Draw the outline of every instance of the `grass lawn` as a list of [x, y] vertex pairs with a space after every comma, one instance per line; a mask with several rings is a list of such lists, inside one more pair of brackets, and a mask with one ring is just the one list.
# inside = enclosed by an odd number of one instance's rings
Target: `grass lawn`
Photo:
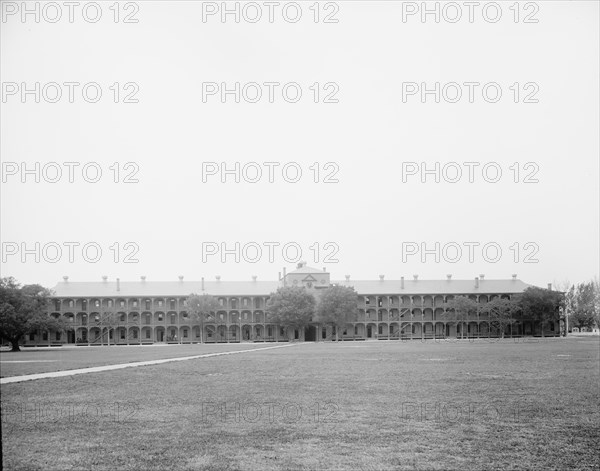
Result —
[[[299, 344], [286, 348], [69, 377], [2, 385], [2, 441], [4, 470], [197, 470], [278, 469], [465, 470], [600, 469], [599, 341], [598, 337], [520, 341], [401, 342], [385, 341]], [[134, 349], [120, 349], [122, 362], [131, 361]], [[77, 349], [64, 353], [65, 364], [83, 353]], [[11, 374], [22, 374], [28, 363], [15, 363]], [[221, 347], [191, 346], [196, 354]], [[183, 347], [158, 347], [151, 351], [165, 352]], [[100, 358], [106, 349], [95, 348], [92, 352]]]
[[141, 361], [191, 356], [200, 354], [251, 349], [278, 344], [247, 343], [235, 344], [211, 344], [139, 346], [81, 347], [74, 346], [64, 347], [22, 348], [22, 352], [0, 351], [0, 377], [6, 377], [90, 367], [134, 362]]

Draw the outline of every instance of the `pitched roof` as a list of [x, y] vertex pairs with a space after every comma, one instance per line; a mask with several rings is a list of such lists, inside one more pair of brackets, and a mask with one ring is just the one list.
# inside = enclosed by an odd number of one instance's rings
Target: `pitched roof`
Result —
[[[212, 281], [204, 282], [204, 291], [200, 281], [192, 281], [154, 282], [150, 281], [120, 282], [120, 290], [117, 292], [117, 283], [113, 281], [99, 282], [79, 282], [69, 281], [59, 283], [53, 288], [56, 297], [85, 297], [89, 298], [100, 297], [164, 297], [171, 296], [184, 297], [192, 293], [205, 293], [217, 296], [268, 296], [280, 286], [279, 281]], [[359, 295], [405, 295], [446, 294], [489, 294], [500, 293], [513, 294], [522, 292], [530, 285], [518, 280], [486, 280], [479, 281], [479, 288], [476, 289], [474, 280], [404, 280], [404, 289], [401, 289], [401, 280], [381, 280], [333, 281], [331, 283], [345, 286], [353, 286]]]
[[296, 269], [288, 273], [288, 275], [291, 274], [307, 274], [324, 273], [323, 270], [318, 269], [313, 267], [310, 267], [305, 264], [305, 262], [300, 262], [304, 264], [303, 265]]
[[172, 296], [185, 297], [192, 293], [202, 294], [206, 293], [217, 296], [266, 296], [275, 291], [280, 284], [276, 281], [214, 281], [204, 282], [204, 292], [200, 281], [175, 281], [171, 282], [157, 281], [120, 282], [120, 288], [117, 292], [117, 283], [113, 281], [101, 282], [68, 282], [59, 282], [53, 289], [56, 297], [86, 297], [90, 298], [97, 297], [163, 297]]
[[452, 294], [492, 294], [499, 293], [514, 294], [523, 292], [527, 287], [533, 286], [518, 280], [491, 280], [485, 279], [479, 281], [479, 288], [475, 288], [475, 280], [404, 280], [404, 289], [401, 289], [401, 280], [380, 280], [332, 281], [332, 283], [344, 286], [353, 286], [358, 294], [367, 295], [388, 294], [401, 295]]

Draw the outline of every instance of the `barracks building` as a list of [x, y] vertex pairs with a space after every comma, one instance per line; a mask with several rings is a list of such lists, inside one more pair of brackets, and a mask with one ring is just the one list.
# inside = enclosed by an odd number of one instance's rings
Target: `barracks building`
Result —
[[[214, 281], [186, 281], [180, 276], [178, 281], [147, 281], [145, 276], [134, 282], [109, 281], [106, 276], [100, 282], [72, 282], [66, 277], [55, 288], [48, 315], [64, 318], [72, 327], [63, 333], [41, 332], [26, 335], [23, 346], [40, 346], [74, 344], [85, 345], [141, 345], [161, 343], [285, 342], [297, 340], [312, 341], [330, 341], [336, 339], [336, 327], [315, 322], [303, 329], [287, 328], [271, 321], [265, 308], [270, 296], [279, 286], [303, 286], [318, 297], [320, 290], [334, 284], [353, 287], [358, 294], [355, 320], [337, 333], [342, 340], [398, 340], [466, 337], [471, 338], [497, 336], [502, 334], [492, 329], [484, 313], [473, 313], [467, 318], [454, 319], [444, 312], [443, 304], [456, 296], [466, 296], [482, 304], [496, 297], [509, 298], [524, 291], [529, 285], [517, 279], [489, 280], [482, 275], [471, 280], [454, 280], [450, 274], [443, 280], [421, 280], [415, 275], [410, 280], [385, 280], [382, 274], [377, 280], [354, 281], [348, 276], [342, 281], [331, 281], [328, 271], [311, 268], [301, 261], [296, 269], [288, 273], [284, 270], [277, 281], [261, 281], [254, 277], [248, 281], [223, 281], [218, 275]], [[504, 330], [507, 337], [559, 335], [559, 321], [541, 324], [530, 319], [517, 318]], [[222, 308], [202, 322], [192, 322], [186, 311], [186, 297], [192, 293], [213, 295]], [[111, 325], [106, 325], [107, 313], [111, 313]]]

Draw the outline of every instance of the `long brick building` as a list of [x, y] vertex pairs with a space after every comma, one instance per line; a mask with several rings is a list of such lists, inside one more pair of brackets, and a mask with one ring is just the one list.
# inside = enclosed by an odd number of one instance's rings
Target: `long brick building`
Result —
[[[355, 321], [347, 325], [338, 335], [345, 340], [384, 340], [498, 336], [483, 313], [474, 313], [467, 318], [455, 319], [444, 313], [444, 303], [458, 295], [467, 296], [481, 304], [497, 297], [509, 297], [523, 292], [529, 285], [517, 279], [489, 280], [482, 275], [471, 280], [455, 280], [449, 275], [443, 280], [421, 280], [414, 276], [407, 280], [385, 280], [382, 274], [377, 280], [355, 281], [348, 276], [342, 281], [331, 281], [329, 272], [309, 267], [302, 261], [296, 269], [288, 273], [284, 270], [277, 281], [259, 281], [254, 277], [248, 281], [224, 281], [217, 276], [214, 281], [184, 281], [183, 277], [171, 282], [151, 282], [144, 277], [134, 282], [110, 281], [105, 277], [100, 282], [73, 282], [66, 278], [55, 286], [49, 315], [65, 318], [71, 327], [66, 333], [40, 332], [28, 335], [24, 342], [24, 346], [43, 345], [82, 344], [86, 345], [123, 344], [245, 342], [275, 342], [299, 340], [326, 341], [336, 337], [335, 327], [314, 322], [304, 329], [287, 328], [270, 321], [266, 308], [270, 295], [280, 286], [304, 286], [318, 297], [319, 290], [334, 284], [354, 287], [358, 295]], [[505, 336], [559, 336], [559, 321], [541, 324], [530, 319], [516, 318], [506, 329]], [[210, 294], [218, 300], [222, 308], [200, 323], [192, 322], [186, 311], [186, 297], [192, 293]], [[109, 313], [112, 321], [107, 323]]]

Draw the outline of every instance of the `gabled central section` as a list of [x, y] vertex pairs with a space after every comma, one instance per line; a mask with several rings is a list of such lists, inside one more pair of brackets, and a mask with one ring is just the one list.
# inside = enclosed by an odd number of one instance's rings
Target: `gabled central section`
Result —
[[308, 289], [313, 289], [326, 288], [330, 286], [330, 275], [323, 267], [323, 270], [307, 266], [306, 262], [299, 262], [296, 269], [288, 273], [284, 271], [284, 275], [282, 281], [284, 286], [302, 286]]

